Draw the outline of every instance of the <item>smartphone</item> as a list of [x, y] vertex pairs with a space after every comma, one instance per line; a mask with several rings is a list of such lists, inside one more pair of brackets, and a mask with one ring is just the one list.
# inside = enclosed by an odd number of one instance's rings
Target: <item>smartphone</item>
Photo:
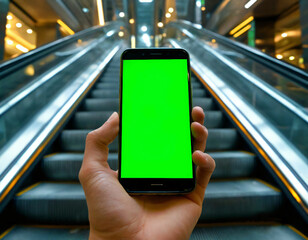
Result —
[[133, 194], [178, 194], [191, 192], [195, 186], [195, 166], [192, 161], [193, 143], [191, 128], [192, 116], [191, 118], [192, 104], [189, 54], [183, 49], [154, 48], [156, 49], [129, 49], [122, 52], [121, 61], [119, 114], [120, 118], [119, 137], [119, 157], [119, 181], [128, 193]]

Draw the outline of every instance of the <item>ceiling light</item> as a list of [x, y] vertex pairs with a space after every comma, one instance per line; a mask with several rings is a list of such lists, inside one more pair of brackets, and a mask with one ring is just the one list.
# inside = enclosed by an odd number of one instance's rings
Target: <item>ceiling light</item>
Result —
[[17, 44], [16, 47], [17, 49], [25, 53], [28, 52], [29, 52], [29, 50], [23, 46], [19, 44]]
[[249, 23], [254, 20], [254, 17], [252, 16], [248, 18], [241, 23], [233, 29], [231, 30], [229, 34], [232, 35], [242, 28]]
[[233, 35], [234, 38], [236, 38], [240, 36], [251, 28], [251, 25], [250, 24], [248, 25]]
[[146, 26], [142, 26], [141, 29], [141, 31], [146, 32], [147, 31], [147, 27]]
[[175, 12], [173, 11], [175, 10], [171, 7], [167, 10], [171, 13]]
[[8, 29], [11, 28], [11, 24], [6, 24], [6, 28]]
[[73, 35], [75, 32], [65, 24], [62, 20], [58, 19], [57, 22], [60, 26], [66, 30], [70, 35]]
[[7, 15], [7, 20], [12, 20], [14, 18], [10, 15]]
[[201, 2], [200, 1], [196, 1], [196, 5], [199, 9], [201, 6]]
[[134, 19], [130, 19], [129, 22], [130, 24], [134, 24], [135, 20], [134, 22]]
[[89, 9], [84, 7], [83, 9], [82, 7], [82, 11], [85, 13], [88, 13], [89, 11]]
[[99, 23], [101, 27], [102, 26], [105, 25], [104, 14], [102, 2], [102, 0], [97, 0], [97, 7], [99, 19]]
[[284, 32], [285, 33], [283, 33], [280, 35], [284, 38], [288, 36], [288, 34]]
[[20, 23], [16, 23], [16, 27], [19, 28], [23, 27], [22, 26], [22, 24]]
[[201, 9], [203, 11], [207, 10], [205, 9], [207, 8], [203, 6]]
[[31, 29], [27, 29], [27, 33], [30, 34], [34, 33], [33, 32], [33, 30]]
[[166, 18], [170, 18], [171, 16], [171, 14], [170, 13], [166, 13], [165, 17], [166, 15]]
[[160, 29], [161, 28], [164, 26], [162, 22], [158, 22], [157, 25]]
[[124, 12], [120, 12], [119, 15], [122, 19], [125, 15], [125, 13]]
[[124, 32], [122, 31], [121, 31], [118, 33], [119, 37], [123, 37], [124, 36]]
[[7, 41], [8, 46], [9, 45], [13, 45], [13, 41], [9, 39]]
[[294, 56], [290, 56], [289, 59], [290, 60], [292, 61], [296, 58]]
[[246, 3], [244, 7], [247, 9], [248, 9], [256, 2], [258, 1], [256, 0], [250, 0], [250, 1]]
[[279, 54], [277, 54], [276, 57], [278, 59], [282, 59], [283, 57], [283, 55]]
[[154, 0], [139, 0], [139, 2], [144, 3], [150, 3]]

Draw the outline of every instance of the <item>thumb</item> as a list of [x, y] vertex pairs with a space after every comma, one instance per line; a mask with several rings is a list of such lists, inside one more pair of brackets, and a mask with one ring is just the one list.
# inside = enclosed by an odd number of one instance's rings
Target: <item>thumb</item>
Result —
[[86, 170], [86, 175], [91, 174], [91, 170], [97, 171], [100, 170], [109, 169], [109, 166], [107, 162], [109, 149], [108, 146], [115, 139], [118, 134], [119, 128], [119, 116], [115, 111], [104, 124], [99, 128], [91, 132], [87, 135], [84, 156], [81, 171]]

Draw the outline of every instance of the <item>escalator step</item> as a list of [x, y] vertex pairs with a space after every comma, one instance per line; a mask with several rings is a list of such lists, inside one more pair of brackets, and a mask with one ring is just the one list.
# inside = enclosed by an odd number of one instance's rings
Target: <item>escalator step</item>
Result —
[[207, 188], [205, 195], [206, 200], [204, 203], [203, 210], [201, 215], [199, 221], [228, 220], [234, 221], [240, 219], [263, 219], [267, 217], [274, 216], [278, 213], [279, 209], [282, 205], [283, 199], [281, 192], [277, 189], [273, 188], [269, 184], [265, 184], [258, 180], [248, 179], [247, 180], [211, 181]]
[[93, 98], [119, 98], [119, 90], [105, 89], [93, 89], [95, 90], [91, 91], [90, 96]]
[[203, 89], [193, 89], [192, 94], [192, 96], [197, 98], [198, 96], [198, 98], [201, 97], [206, 97], [207, 95], [206, 91]]
[[206, 147], [207, 151], [212, 150], [229, 150], [236, 149], [238, 145], [239, 141], [240, 138], [236, 129], [208, 129], [208, 136], [207, 143]]
[[[46, 178], [50, 180], [65, 181], [78, 181], [78, 176], [81, 166], [83, 159], [83, 154], [79, 153], [60, 153], [56, 154], [48, 155], [43, 158], [41, 168], [43, 173]], [[118, 153], [110, 153], [108, 156], [108, 163], [111, 169], [116, 170], [118, 169]]]
[[[119, 107], [119, 99], [113, 98], [107, 98], [105, 99], [86, 99], [82, 108], [83, 110], [88, 111], [118, 111]], [[214, 104], [212, 99], [210, 98], [193, 98], [193, 106], [198, 106], [202, 107], [205, 111], [213, 110], [214, 108]]]
[[[93, 111], [91, 112], [77, 112], [74, 116], [72, 120], [72, 127], [75, 129], [95, 129], [99, 127], [110, 117], [113, 112], [111, 111]], [[206, 128], [218, 128], [222, 126], [223, 126], [223, 116], [222, 112], [218, 111], [207, 111], [205, 117]]]
[[213, 98], [200, 98], [194, 97], [192, 100], [193, 106], [198, 106], [202, 107], [204, 111], [206, 111], [213, 110], [214, 108], [214, 103], [212, 99]]
[[[112, 88], [118, 89], [119, 87], [119, 81], [113, 81], [115, 82], [110, 82], [106, 83], [100, 82], [96, 85], [95, 85], [97, 89], [114, 89]], [[191, 84], [194, 89], [202, 88], [202, 85], [198, 82], [192, 82]]]
[[98, 89], [119, 89], [119, 83], [99, 83], [95, 85], [95, 88]]
[[[60, 145], [63, 151], [72, 152], [82, 152], [84, 151], [85, 143], [87, 135], [89, 132], [89, 130], [63, 130], [61, 134], [60, 141]], [[114, 152], [117, 151], [118, 147], [118, 143], [117, 138], [108, 146], [110, 152]]]
[[[234, 149], [237, 147], [239, 135], [235, 129], [209, 129], [209, 134], [208, 138], [207, 151], [216, 150], [229, 150]], [[90, 130], [65, 130], [61, 132], [60, 141], [60, 145], [63, 151], [70, 152], [83, 152], [84, 150], [86, 137]], [[118, 149], [118, 144], [117, 139], [109, 145], [109, 150], [112, 152], [116, 152]]]
[[43, 240], [41, 239], [48, 240], [87, 240], [89, 237], [89, 230], [88, 226], [83, 227], [81, 226], [67, 226], [63, 227], [55, 225], [53, 226], [17, 226], [19, 225], [13, 227], [1, 240], [21, 240], [19, 239], [28, 240]]
[[[190, 240], [245, 240], [247, 239], [252, 240], [279, 240], [283, 239], [292, 240], [305, 240], [305, 238], [301, 236], [286, 225], [271, 225], [259, 224], [257, 225], [232, 225], [216, 226], [196, 227], [193, 231]], [[56, 225], [38, 227], [34, 226], [20, 226], [16, 225], [2, 240], [28, 239], [35, 240], [55, 240], [53, 239], [63, 240], [67, 239], [72, 240], [87, 240], [89, 236], [89, 230], [88, 226], [83, 227], [73, 226], [60, 227]]]
[[221, 226], [196, 227], [193, 232], [191, 236], [190, 240], [205, 240], [203, 239], [212, 240], [248, 240], [246, 239], [253, 240], [278, 240], [282, 239], [293, 240], [302, 240], [306, 239], [294, 231], [289, 227], [285, 225], [269, 225], [261, 224], [257, 223], [257, 225], [229, 225], [225, 224]]
[[[250, 153], [243, 152], [237, 151], [230, 151], [226, 152], [217, 152], [209, 153], [215, 160], [216, 164], [216, 168], [211, 178], [232, 178], [247, 177], [251, 176], [256, 166], [256, 159], [254, 155]], [[78, 175], [83, 159], [83, 153], [58, 153], [56, 154], [48, 155], [43, 158], [41, 169], [45, 176], [48, 180], [67, 181], [78, 181]], [[116, 170], [118, 169], [118, 153], [110, 153], [108, 156], [108, 162], [111, 169]]]
[[[228, 181], [210, 182], [205, 195], [206, 208], [204, 208], [199, 221], [220, 220], [230, 219], [229, 220], [247, 219], [251, 220], [256, 219], [263, 219], [271, 216], [278, 211], [282, 203], [282, 196], [280, 192], [256, 180], [239, 180], [235, 181]], [[52, 183], [45, 182], [35, 185], [27, 191], [16, 195], [14, 199], [15, 208], [19, 217], [30, 222], [66, 224], [84, 224], [88, 223], [88, 219], [87, 206], [83, 190], [80, 184], [68, 183]]]
[[257, 160], [255, 155], [251, 153], [247, 152], [239, 151], [226, 151], [222, 152], [217, 152], [209, 153], [215, 161], [216, 167], [212, 175], [212, 179], [219, 178], [240, 178], [252, 176], [257, 165]]
[[98, 82], [106, 83], [110, 83], [114, 82], [115, 83], [119, 83], [119, 76], [118, 76], [114, 74], [114, 75], [103, 76], [101, 80]]
[[86, 111], [118, 111], [119, 107], [119, 99], [111, 98], [109, 99], [86, 99], [83, 106], [81, 107]]

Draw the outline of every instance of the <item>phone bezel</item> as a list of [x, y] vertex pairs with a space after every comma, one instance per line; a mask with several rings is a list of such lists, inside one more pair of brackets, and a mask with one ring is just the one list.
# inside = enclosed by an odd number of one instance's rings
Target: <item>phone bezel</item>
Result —
[[[195, 165], [192, 160], [193, 178], [121, 178], [121, 147], [122, 125], [122, 97], [123, 75], [123, 60], [169, 59], [186, 59], [187, 61], [188, 86], [189, 92], [189, 103], [190, 121], [190, 125], [192, 122], [192, 118], [191, 114], [192, 110], [192, 102], [191, 79], [189, 55], [187, 51], [183, 49], [160, 48], [150, 49], [128, 49], [123, 52], [121, 56], [120, 78], [119, 99], [119, 114], [120, 120], [119, 125], [118, 148], [118, 177], [120, 182], [126, 191], [131, 194], [175, 194], [188, 193], [192, 191], [195, 187]], [[193, 154], [193, 138], [191, 130], [191, 148]]]

